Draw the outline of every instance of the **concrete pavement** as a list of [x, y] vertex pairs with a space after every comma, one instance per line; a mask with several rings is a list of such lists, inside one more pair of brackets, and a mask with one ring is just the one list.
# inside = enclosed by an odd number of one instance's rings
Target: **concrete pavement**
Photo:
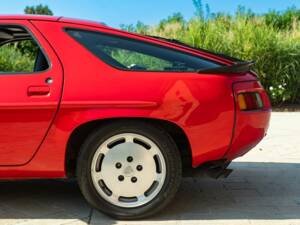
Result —
[[31, 225], [55, 224], [84, 225], [88, 224], [99, 225], [129, 224], [140, 225], [160, 224], [179, 225], [200, 225], [204, 224], [219, 225], [249, 224], [266, 225], [270, 224], [291, 225], [300, 225], [300, 113], [273, 113], [269, 134], [257, 147], [245, 156], [236, 160], [230, 167], [235, 171], [226, 179], [216, 180], [205, 178], [188, 178], [183, 180], [180, 190], [171, 205], [158, 215], [143, 221], [116, 221], [90, 208], [83, 198], [75, 181], [34, 181], [0, 182], [0, 225], [26, 224]]

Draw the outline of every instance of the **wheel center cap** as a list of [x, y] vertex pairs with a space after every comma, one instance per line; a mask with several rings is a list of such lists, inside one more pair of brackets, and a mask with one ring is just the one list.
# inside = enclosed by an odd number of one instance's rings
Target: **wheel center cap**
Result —
[[133, 173], [134, 171], [131, 166], [127, 166], [124, 170], [124, 174], [127, 176]]

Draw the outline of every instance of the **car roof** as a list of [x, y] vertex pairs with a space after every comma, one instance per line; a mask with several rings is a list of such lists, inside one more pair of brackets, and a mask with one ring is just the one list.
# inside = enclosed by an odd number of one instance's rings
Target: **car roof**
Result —
[[59, 17], [58, 21], [61, 22], [77, 24], [87, 25], [88, 26], [107, 27], [112, 28], [108, 26], [103, 23], [94, 21], [87, 20], [81, 19], [72, 18], [64, 17]]
[[28, 15], [0, 15], [0, 20], [39, 20], [54, 21], [58, 21], [60, 17], [53, 16], [37, 15], [32, 15], [26, 14]]
[[100, 22], [91, 21], [87, 20], [71, 18], [55, 16], [37, 15], [28, 14], [24, 15], [0, 15], [0, 20], [32, 20], [49, 21], [53, 21], [69, 23], [86, 25], [91, 26], [103, 26], [107, 27], [107, 26]]

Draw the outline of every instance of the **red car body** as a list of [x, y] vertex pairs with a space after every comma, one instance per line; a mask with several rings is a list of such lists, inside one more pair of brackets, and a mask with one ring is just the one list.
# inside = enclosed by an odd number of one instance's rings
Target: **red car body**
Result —
[[[231, 160], [246, 153], [264, 137], [268, 127], [270, 115], [270, 103], [266, 94], [255, 75], [250, 72], [243, 75], [234, 75], [201, 74], [194, 72], [159, 72], [125, 71], [114, 68], [101, 61], [67, 34], [64, 30], [67, 27], [96, 31], [122, 36], [163, 46], [206, 58], [228, 65], [233, 64], [230, 60], [205, 52], [199, 51], [172, 43], [111, 28], [97, 23], [56, 17], [32, 16], [0, 16], [0, 25], [6, 24], [21, 25], [31, 32], [46, 53], [52, 66], [44, 72], [11, 75], [1, 74], [0, 79], [0, 179], [49, 178], [63, 178], [68, 176], [69, 170], [68, 161], [72, 152], [76, 151], [71, 143], [72, 138], [80, 138], [93, 124], [121, 118], [150, 120], [162, 123], [171, 124], [181, 130], [188, 141], [191, 159], [191, 167], [197, 167], [206, 162], [223, 159]], [[264, 106], [258, 110], [242, 111], [237, 103], [238, 93], [254, 92], [259, 93]], [[50, 78], [54, 81], [49, 85], [44, 82]]]

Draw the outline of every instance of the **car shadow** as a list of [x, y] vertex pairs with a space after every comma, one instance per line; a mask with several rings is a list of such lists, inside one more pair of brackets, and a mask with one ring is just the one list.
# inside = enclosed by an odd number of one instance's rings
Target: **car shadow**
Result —
[[[184, 178], [179, 191], [172, 203], [159, 214], [143, 221], [196, 220], [228, 220], [249, 219], [253, 220], [260, 219], [269, 220], [300, 219], [300, 163], [274, 163], [252, 162], [234, 162], [230, 167], [235, 171], [226, 179], [220, 179], [216, 180], [207, 178]], [[116, 221], [92, 210], [83, 198], [75, 181], [53, 180], [35, 180], [33, 181], [4, 181], [0, 182], [0, 220], [23, 220], [36, 219], [75, 220], [90, 221], [95, 224], [101, 223], [106, 224], [115, 224]]]

